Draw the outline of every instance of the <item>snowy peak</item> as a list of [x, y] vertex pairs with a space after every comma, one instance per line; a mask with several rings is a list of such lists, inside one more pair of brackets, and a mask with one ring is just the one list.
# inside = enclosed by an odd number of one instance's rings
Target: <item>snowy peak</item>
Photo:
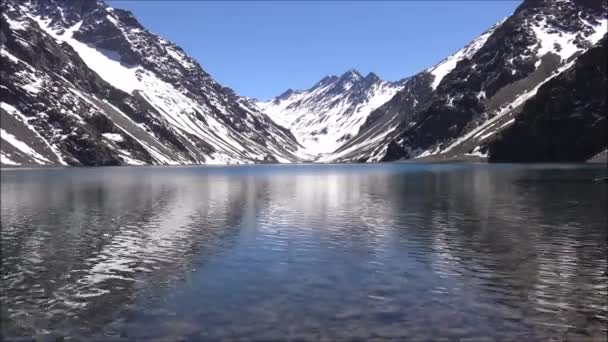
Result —
[[294, 91], [290, 89], [277, 97], [266, 102], [259, 102], [258, 105], [276, 122], [292, 131], [301, 145], [305, 146], [304, 152], [316, 157], [332, 152], [355, 136], [371, 111], [377, 108], [390, 99], [402, 86], [402, 82], [390, 82], [381, 80], [376, 74], [370, 73], [364, 77], [356, 69], [351, 69], [338, 76], [334, 75], [326, 76], [309, 89]]
[[362, 77], [362, 76], [357, 70], [353, 69], [349, 69], [338, 78], [342, 82], [356, 82], [363, 78]]
[[323, 78], [312, 87], [308, 90], [312, 90], [322, 88], [339, 80], [339, 77], [334, 75], [330, 75], [332, 76], [326, 76]]
[[284, 99], [286, 99], [293, 95], [295, 93], [293, 89], [290, 88], [288, 89], [280, 95], [275, 98], [274, 101], [280, 101]]
[[347, 91], [359, 83], [363, 78], [356, 70], [351, 69], [340, 76], [337, 81], [335, 87], [344, 91]]
[[339, 77], [338, 81], [336, 86], [346, 91], [352, 90], [354, 92], [359, 91], [364, 92], [369, 91], [371, 87], [384, 83], [388, 84], [392, 84], [396, 85], [401, 83], [399, 82], [383, 82], [379, 76], [372, 72], [368, 73], [364, 78], [356, 69], [350, 69]]
[[380, 77], [374, 73], [372, 72], [371, 72], [366, 75], [365, 77], [365, 81], [368, 83], [375, 83], [381, 81]]
[[[306, 90], [295, 91], [294, 93], [307, 92], [311, 92], [320, 89], [335, 91], [346, 91], [364, 88], [369, 88], [375, 84], [384, 82], [375, 73], [370, 72], [367, 76], [363, 77], [360, 72], [355, 69], [350, 69], [339, 76], [335, 75], [327, 76], [323, 78], [312, 87]], [[284, 99], [286, 95], [291, 95], [294, 91], [290, 89], [275, 98], [276, 99]], [[396, 82], [393, 84], [397, 84], [400, 82]]]
[[334, 79], [333, 84], [331, 84], [331, 93], [347, 92], [351, 90], [354, 91], [361, 88], [369, 85], [365, 84], [363, 76], [355, 69], [350, 69], [338, 77]]

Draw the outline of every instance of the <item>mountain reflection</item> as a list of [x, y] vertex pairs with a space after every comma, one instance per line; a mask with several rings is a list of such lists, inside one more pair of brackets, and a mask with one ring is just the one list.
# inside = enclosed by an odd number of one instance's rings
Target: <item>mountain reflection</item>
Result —
[[213, 178], [179, 177], [168, 179], [150, 174], [142, 176], [135, 171], [115, 171], [110, 174], [99, 171], [35, 171], [38, 175], [25, 175], [25, 179], [10, 179], [21, 175], [6, 174], [7, 181], [2, 183], [2, 286], [3, 318], [11, 322], [18, 322], [22, 331], [67, 329], [86, 317], [89, 324], [104, 323], [119, 309], [128, 308], [136, 294], [150, 287], [168, 285], [188, 272], [202, 254], [228, 248], [236, 235], [246, 202], [247, 184], [231, 183], [220, 177]]
[[3, 335], [31, 335], [46, 330], [64, 334], [201, 339], [243, 338], [364, 339], [374, 336], [397, 338], [439, 336], [550, 339], [596, 337], [606, 335], [606, 236], [605, 191], [584, 179], [591, 179], [599, 170], [591, 168], [391, 164], [356, 166], [258, 166], [227, 168], [136, 168], [21, 171], [2, 173], [2, 304]]

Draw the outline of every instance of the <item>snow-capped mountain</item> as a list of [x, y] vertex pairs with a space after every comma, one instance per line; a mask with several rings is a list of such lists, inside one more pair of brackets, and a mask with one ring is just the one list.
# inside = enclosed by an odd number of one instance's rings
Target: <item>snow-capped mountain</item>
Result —
[[[0, 48], [0, 165], [89, 165], [237, 163], [313, 161], [322, 162], [373, 162], [405, 159], [432, 160], [487, 158], [492, 161], [563, 161], [584, 160], [606, 150], [605, 109], [605, 69], [605, 44], [608, 4], [594, 0], [525, 0], [510, 17], [502, 20], [455, 53], [420, 73], [397, 82], [384, 81], [372, 73], [364, 77], [353, 69], [340, 76], [327, 76], [308, 90], [288, 91], [264, 103], [237, 95], [231, 89], [221, 86], [178, 46], [146, 30], [128, 11], [110, 8], [102, 0], [4, 0], [1, 5]], [[575, 144], [566, 144], [576, 136], [586, 136]]]
[[258, 105], [276, 122], [284, 127], [289, 128], [303, 147], [303, 151], [310, 155], [312, 159], [333, 152], [357, 134], [371, 112], [392, 98], [403, 86], [403, 81], [397, 82], [382, 81], [375, 73], [370, 73], [365, 77], [352, 68], [340, 76], [327, 76], [309, 89], [295, 91], [290, 89], [277, 97], [265, 102], [259, 102]]
[[394, 97], [389, 99], [381, 108], [372, 112], [356, 137], [336, 150], [333, 154], [324, 156], [319, 160], [324, 162], [341, 161], [376, 162], [389, 159], [393, 154], [396, 147], [390, 140], [398, 131], [398, 127], [404, 122], [410, 123], [412, 114], [431, 99], [431, 97], [443, 78], [455, 68], [458, 62], [472, 57], [486, 42], [496, 28], [502, 24], [502, 20], [461, 49], [449, 56], [432, 67], [402, 81], [402, 88]]
[[433, 76], [427, 72], [422, 72], [414, 76], [406, 79], [402, 82], [402, 90], [398, 91], [391, 99], [376, 110], [372, 111], [359, 129], [359, 133], [332, 153], [319, 157], [318, 162], [334, 162], [338, 161], [353, 162], [377, 162], [382, 160], [389, 151], [389, 145], [383, 142], [392, 135], [401, 122], [408, 122], [411, 114], [415, 112], [418, 108], [429, 100], [433, 92], [432, 86]]
[[2, 2], [0, 39], [1, 47], [0, 113], [2, 120], [1, 164], [6, 165], [89, 165], [234, 163], [299, 161], [298, 144], [289, 131], [276, 124], [251, 101], [220, 85], [178, 46], [148, 31], [127, 11], [111, 8], [100, 0], [34, 0], [26, 1], [8, 0]]
[[[446, 59], [436, 66], [422, 72], [416, 77], [427, 82], [427, 87], [418, 87], [418, 91], [428, 96], [426, 101], [413, 106], [403, 100], [411, 95], [411, 89], [407, 86], [388, 102], [369, 115], [372, 119], [349, 144], [343, 146], [325, 160], [332, 161], [384, 161], [414, 158], [447, 159], [457, 157], [486, 156], [487, 143], [496, 138], [497, 133], [509, 128], [521, 111], [524, 104], [535, 96], [540, 87], [573, 67], [578, 57], [600, 41], [607, 31], [607, 6], [605, 2], [585, 0], [529, 0], [523, 2], [511, 16], [497, 24], [466, 47]], [[425, 78], [425, 73], [433, 76]], [[433, 92], [428, 95], [429, 87]]]

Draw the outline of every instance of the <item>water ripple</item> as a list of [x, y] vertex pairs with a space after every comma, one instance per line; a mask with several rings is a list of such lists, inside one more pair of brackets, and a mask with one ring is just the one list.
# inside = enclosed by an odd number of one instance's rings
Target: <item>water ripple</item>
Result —
[[[257, 166], [226, 168], [128, 168], [13, 171], [2, 174], [2, 263], [1, 268], [2, 336], [58, 334], [75, 337], [187, 340], [216, 339], [388, 340], [419, 339], [570, 340], [602, 339], [608, 325], [606, 258], [606, 192], [597, 183], [579, 181], [596, 177], [603, 170], [590, 167], [526, 166], [409, 165], [391, 164], [358, 166]], [[543, 179], [562, 180], [561, 185]]]

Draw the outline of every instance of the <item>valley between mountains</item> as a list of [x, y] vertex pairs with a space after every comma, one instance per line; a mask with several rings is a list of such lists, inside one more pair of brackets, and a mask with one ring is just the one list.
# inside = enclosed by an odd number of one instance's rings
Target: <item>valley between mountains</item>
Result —
[[267, 101], [247, 98], [218, 83], [184, 49], [144, 28], [130, 12], [108, 6], [104, 1], [61, 0], [4, 0], [1, 5], [0, 47], [0, 163], [2, 167], [47, 166], [169, 165], [324, 162], [329, 163], [356, 162], [482, 160], [493, 162], [580, 162], [605, 157], [608, 146], [608, 124], [606, 106], [606, 46], [608, 23], [608, 7], [605, 2], [592, 0], [525, 0], [510, 16], [495, 24], [461, 49], [427, 69], [395, 81], [387, 81], [372, 73], [363, 76], [356, 69], [325, 77], [308, 89], [289, 90]]

